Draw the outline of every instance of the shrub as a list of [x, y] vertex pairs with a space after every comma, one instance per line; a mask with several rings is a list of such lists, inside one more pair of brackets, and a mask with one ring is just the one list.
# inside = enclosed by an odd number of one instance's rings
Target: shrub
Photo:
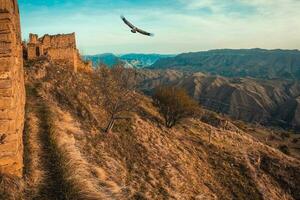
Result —
[[194, 100], [189, 96], [188, 95], [184, 89], [171, 86], [166, 86], [162, 87], [157, 87], [154, 93], [153, 98], [155, 104], [159, 109], [159, 111], [163, 116], [165, 120], [165, 124], [168, 128], [172, 128], [178, 121], [184, 118], [192, 116], [199, 110], [199, 107], [196, 101]]

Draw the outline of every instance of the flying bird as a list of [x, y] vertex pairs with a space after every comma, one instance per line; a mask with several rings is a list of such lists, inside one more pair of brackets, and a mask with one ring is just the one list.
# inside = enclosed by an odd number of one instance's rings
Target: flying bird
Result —
[[131, 28], [131, 32], [133, 33], [137, 33], [137, 32], [144, 35], [149, 36], [154, 36], [154, 34], [150, 33], [138, 28], [131, 23], [123, 16], [121, 16], [121, 18], [125, 24], [129, 26]]

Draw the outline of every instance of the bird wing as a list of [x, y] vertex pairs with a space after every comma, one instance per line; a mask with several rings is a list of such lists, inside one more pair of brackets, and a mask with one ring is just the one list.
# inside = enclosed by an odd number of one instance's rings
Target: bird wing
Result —
[[141, 29], [137, 28], [136, 31], [144, 35], [150, 36], [154, 36], [154, 34], [152, 33], [150, 33]]
[[131, 29], [135, 29], [136, 27], [132, 24], [123, 16], [121, 16], [121, 18], [126, 25], [128, 25]]

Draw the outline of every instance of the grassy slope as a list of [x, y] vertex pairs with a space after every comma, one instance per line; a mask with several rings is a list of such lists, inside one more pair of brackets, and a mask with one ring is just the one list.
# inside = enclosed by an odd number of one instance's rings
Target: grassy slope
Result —
[[[74, 74], [67, 70], [45, 64], [41, 61], [36, 67], [32, 65], [27, 70], [27, 88], [37, 88], [37, 94], [28, 93], [32, 100], [32, 109], [43, 105], [46, 109], [42, 111], [52, 118], [46, 120], [33, 111], [29, 111], [28, 126], [33, 126], [30, 122], [31, 115], [35, 115], [40, 120], [47, 124], [46, 130], [50, 129], [46, 141], [51, 142], [52, 147], [48, 153], [55, 157], [56, 171], [62, 175], [57, 178], [51, 177], [61, 183], [61, 187], [51, 187], [55, 190], [66, 188], [61, 192], [63, 197], [58, 199], [202, 199], [300, 199], [300, 178], [297, 174], [300, 169], [299, 161], [261, 143], [244, 132], [235, 128], [229, 129], [211, 126], [196, 119], [188, 119], [171, 130], [163, 127], [161, 118], [148, 98], [141, 96], [141, 102], [136, 113], [132, 113], [132, 120], [118, 122], [112, 134], [106, 135], [100, 131], [106, 122], [104, 109], [98, 103], [99, 91], [97, 87], [97, 80], [93, 75], [81, 74]], [[35, 159], [29, 159], [35, 154], [28, 149], [26, 157], [28, 161], [26, 167], [31, 166]], [[42, 183], [35, 185], [35, 191], [40, 192]], [[208, 134], [212, 133], [212, 143], [208, 142]], [[41, 167], [46, 173], [48, 168]], [[43, 165], [43, 153], [40, 160]], [[26, 148], [30, 149], [30, 145], [26, 144]], [[40, 144], [44, 148], [45, 142]]]

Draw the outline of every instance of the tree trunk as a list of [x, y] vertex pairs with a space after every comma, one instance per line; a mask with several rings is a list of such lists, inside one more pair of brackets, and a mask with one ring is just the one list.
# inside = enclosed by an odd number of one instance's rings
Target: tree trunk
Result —
[[113, 118], [111, 118], [105, 130], [106, 133], [110, 133], [114, 125], [115, 121], [115, 119]]

